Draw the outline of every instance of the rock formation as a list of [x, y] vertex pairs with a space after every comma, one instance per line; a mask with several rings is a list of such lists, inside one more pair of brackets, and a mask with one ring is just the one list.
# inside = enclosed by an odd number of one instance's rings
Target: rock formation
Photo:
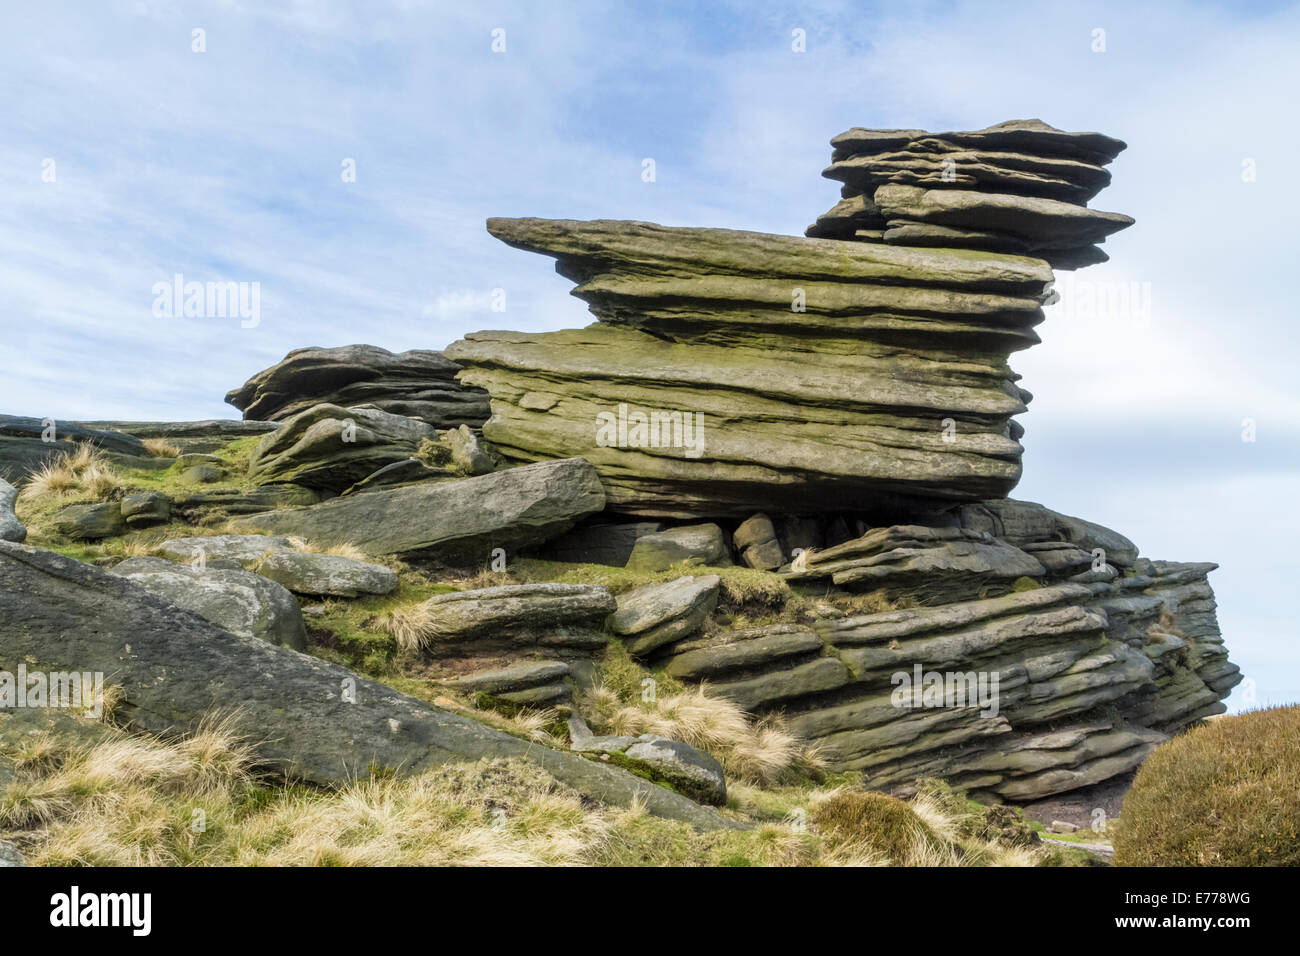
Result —
[[454, 378], [460, 367], [437, 351], [417, 350], [396, 354], [375, 346], [353, 345], [335, 348], [304, 348], [291, 351], [281, 362], [253, 376], [243, 386], [228, 393], [225, 400], [243, 412], [245, 418], [279, 422], [321, 403], [343, 406], [372, 405], [391, 414], [414, 417], [438, 428], [480, 425], [489, 413], [485, 394], [460, 386]]
[[1024, 411], [1027, 398], [1006, 363], [1009, 352], [1033, 344], [1053, 275], [1043, 261], [982, 251], [911, 249], [710, 229], [678, 229], [639, 223], [492, 219], [488, 230], [513, 245], [555, 256], [558, 271], [580, 283], [575, 290], [601, 321], [585, 330], [533, 334], [483, 331], [454, 344], [445, 353], [467, 367], [460, 379], [492, 394], [492, 413], [484, 437], [516, 461], [582, 455], [600, 471], [612, 511], [648, 516], [747, 515], [757, 508], [796, 513], [814, 499], [827, 509], [867, 509], [891, 494], [971, 500], [1006, 494], [1019, 478], [1021, 448], [1012, 416]]
[[1108, 235], [1133, 223], [1127, 216], [1088, 209], [1085, 204], [1111, 181], [1105, 168], [1127, 144], [1100, 134], [1064, 132], [1037, 120], [1007, 122], [975, 132], [930, 133], [920, 130], [880, 130], [852, 129], [832, 138], [832, 163], [822, 175], [843, 183], [842, 200], [807, 229], [808, 236], [902, 245], [984, 249], [1041, 257], [1057, 269], [1072, 269], [1108, 260], [1097, 246]]
[[[336, 783], [352, 772], [522, 754], [600, 800], [646, 799], [653, 812], [714, 827], [724, 820], [680, 795], [723, 804], [729, 768], [695, 746], [598, 719], [601, 703], [653, 672], [782, 722], [836, 770], [856, 770], [867, 788], [904, 789], [920, 777], [940, 776], [986, 801], [1026, 802], [1110, 780], [1135, 768], [1158, 742], [1223, 708], [1241, 674], [1226, 656], [1207, 564], [1149, 560], [1121, 533], [1008, 496], [1020, 477], [1022, 428], [1014, 419], [1031, 400], [1007, 360], [1035, 342], [1056, 269], [1104, 260], [1097, 243], [1132, 220], [1089, 209], [1122, 142], [1025, 120], [965, 133], [854, 129], [835, 138], [830, 177], [844, 182], [844, 199], [802, 237], [612, 221], [489, 219], [489, 232], [514, 246], [552, 256], [598, 320], [586, 329], [544, 333], [478, 332], [440, 352], [391, 353], [369, 346], [297, 350], [228, 396], [250, 422], [60, 424], [54, 442], [40, 419], [0, 418], [0, 538], [40, 544], [0, 543], [0, 658], [113, 672], [129, 726], [170, 734], [236, 696], [275, 738], [261, 747], [265, 764], [318, 783]], [[131, 474], [102, 495], [68, 480], [29, 513], [14, 488], [55, 455], [91, 442]], [[499, 733], [463, 715], [482, 705], [508, 719], [542, 707], [552, 747]], [[341, 668], [334, 660], [433, 687], [434, 707]], [[602, 698], [593, 685], [601, 656], [613, 677]], [[43, 548], [93, 555], [110, 573]], [[337, 689], [351, 681], [361, 697], [344, 705]]]

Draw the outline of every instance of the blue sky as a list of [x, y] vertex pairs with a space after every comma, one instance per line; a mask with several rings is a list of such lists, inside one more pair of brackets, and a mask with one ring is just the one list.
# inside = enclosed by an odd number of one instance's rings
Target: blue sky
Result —
[[[1222, 629], [1260, 704], [1300, 700], [1300, 660], [1295, 607], [1300, 449], [1299, 339], [1290, 284], [1296, 265], [1300, 9], [1295, 4], [747, 3], [55, 3], [9, 5], [0, 45], [0, 266], [5, 350], [0, 411], [60, 418], [180, 419], [233, 416], [223, 394], [294, 347], [369, 342], [395, 350], [439, 347], [482, 327], [539, 330], [585, 325], [589, 317], [545, 259], [512, 250], [486, 235], [489, 215], [633, 219], [797, 233], [838, 197], [836, 184], [820, 178], [832, 135], [850, 126], [975, 129], [1004, 119], [1037, 117], [1064, 129], [1097, 129], [1129, 142], [1095, 207], [1132, 214], [1138, 223], [1106, 244], [1113, 262], [1075, 274], [1098, 289], [1134, 282], [1151, 293], [1149, 315], [1084, 315], [1071, 288], [1040, 329], [1044, 344], [1012, 358], [1036, 400], [1025, 417], [1026, 475], [1015, 495], [1118, 528], [1152, 557], [1215, 561]], [[245, 330], [236, 319], [154, 317], [152, 286], [180, 271], [188, 279], [261, 283], [261, 324]], [[490, 311], [492, 289], [507, 289], [507, 314]], [[656, 160], [656, 182], [641, 181], [643, 159]], [[1256, 422], [1257, 441], [1240, 441], [1244, 418]], [[806, 31], [806, 53], [792, 51], [792, 30]], [[356, 182], [342, 182], [341, 164], [355, 159]], [[505, 53], [490, 49], [495, 28], [505, 29]], [[203, 29], [206, 52], [193, 52], [193, 29]]]

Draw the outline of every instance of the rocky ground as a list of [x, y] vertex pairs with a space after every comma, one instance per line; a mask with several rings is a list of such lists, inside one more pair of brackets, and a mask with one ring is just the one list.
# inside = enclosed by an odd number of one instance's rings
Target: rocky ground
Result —
[[[1218, 630], [1209, 564], [1149, 560], [1119, 532], [1007, 496], [1020, 474], [1019, 414], [1031, 397], [1005, 362], [1012, 351], [1032, 345], [1056, 268], [1097, 262], [1096, 241], [1132, 220], [1087, 209], [1122, 142], [1027, 121], [964, 134], [855, 130], [836, 138], [831, 176], [845, 182], [845, 199], [802, 238], [604, 221], [490, 220], [489, 231], [516, 247], [551, 255], [599, 320], [583, 331], [474, 334], [445, 350], [393, 354], [372, 346], [299, 349], [228, 395], [245, 421], [69, 422], [0, 416], [0, 671], [103, 673], [112, 725], [163, 739], [200, 733], [219, 718], [255, 772], [321, 793], [367, 781], [422, 779], [442, 766], [510, 764], [603, 807], [639, 812], [702, 832], [748, 832], [757, 825], [801, 826], [799, 814], [844, 789], [882, 791], [923, 804], [936, 779], [961, 793], [948, 817], [979, 805], [1027, 805], [1032, 819], [1085, 825], [1160, 741], [1214, 713], [1238, 678]], [[0, 824], [33, 841], [27, 802], [0, 803]], [[1024, 834], [1015, 813], [993, 829]]]

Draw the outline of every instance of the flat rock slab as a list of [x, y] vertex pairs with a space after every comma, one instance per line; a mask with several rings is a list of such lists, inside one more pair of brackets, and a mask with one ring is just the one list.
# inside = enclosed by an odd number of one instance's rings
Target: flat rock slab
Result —
[[323, 545], [350, 543], [371, 554], [409, 556], [462, 564], [486, 564], [495, 549], [504, 549], [508, 555], [540, 543], [568, 529], [576, 520], [604, 509], [605, 496], [595, 469], [583, 459], [571, 458], [520, 467], [460, 481], [395, 488], [328, 500], [302, 509], [276, 511], [235, 519], [234, 526], [251, 531], [298, 535]]
[[617, 609], [607, 621], [607, 627], [625, 640], [629, 651], [636, 655], [643, 655], [658, 648], [682, 639], [697, 631], [717, 604], [721, 578], [717, 575], [683, 576], [671, 582], [646, 585], [619, 595]]
[[158, 554], [172, 561], [190, 563], [214, 560], [233, 560], [246, 567], [256, 563], [274, 552], [295, 550], [289, 536], [253, 534], [227, 534], [172, 539], [164, 542], [158, 547]]
[[414, 774], [445, 763], [514, 756], [533, 762], [563, 782], [600, 801], [625, 807], [640, 800], [651, 813], [708, 828], [737, 827], [713, 810], [631, 774], [572, 753], [556, 751], [487, 727], [469, 718], [447, 713], [339, 666], [267, 642], [235, 636], [193, 612], [171, 605], [134, 582], [51, 552], [0, 541], [0, 660], [36, 660], [35, 665], [53, 670], [103, 671], [107, 683], [122, 688], [118, 713], [129, 728], [163, 735], [194, 731], [206, 715], [231, 712], [254, 739], [262, 765], [289, 777], [329, 787], [345, 784], [372, 769]]
[[306, 649], [306, 630], [298, 603], [286, 588], [267, 578], [243, 570], [201, 569], [160, 558], [136, 557], [121, 561], [110, 573], [128, 578], [172, 604], [194, 611], [206, 619], [238, 636], [253, 637], [301, 650]]
[[398, 586], [398, 575], [384, 566], [341, 556], [285, 550], [279, 550], [272, 553], [256, 565], [256, 573], [278, 583], [293, 592], [307, 595], [351, 598], [369, 594], [378, 595], [388, 594]]
[[616, 608], [615, 599], [605, 588], [592, 585], [542, 583], [536, 584], [510, 585], [436, 595], [420, 606], [432, 622], [435, 643], [480, 639], [519, 638], [544, 642], [562, 643], [567, 631], [594, 630]]
[[483, 671], [440, 682], [443, 686], [470, 693], [498, 694], [517, 691], [557, 682], [568, 675], [570, 671], [569, 665], [562, 661], [527, 661], [504, 668]]

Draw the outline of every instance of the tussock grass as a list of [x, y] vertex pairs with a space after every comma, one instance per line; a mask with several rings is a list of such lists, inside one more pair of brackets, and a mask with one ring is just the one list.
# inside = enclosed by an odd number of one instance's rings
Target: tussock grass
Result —
[[[779, 717], [773, 716], [754, 722], [741, 708], [726, 698], [708, 696], [707, 685], [688, 687], [664, 674], [653, 675], [633, 662], [621, 642], [611, 642], [602, 661], [596, 686], [586, 695], [580, 710], [598, 733], [625, 735], [652, 733], [689, 744], [707, 752], [719, 760], [728, 776], [751, 782], [771, 784], [792, 773], [815, 774], [821, 770], [820, 761], [785, 729]], [[645, 679], [654, 680], [654, 695], [647, 695]]]
[[417, 776], [364, 779], [333, 791], [288, 785], [257, 774], [249, 744], [228, 722], [209, 722], [191, 737], [168, 741], [110, 730], [100, 742], [87, 744], [83, 736], [50, 732], [28, 739], [6, 754], [16, 779], [0, 792], [0, 839], [13, 840], [33, 865], [495, 866], [500, 865], [848, 866], [913, 865], [1031, 865], [1045, 858], [1033, 850], [1006, 851], [950, 841], [964, 824], [947, 816], [958, 811], [937, 801], [908, 803], [840, 784], [826, 789], [787, 787], [766, 794], [764, 811], [738, 816], [753, 823], [750, 829], [705, 831], [649, 815], [643, 807], [609, 808], [583, 796], [526, 761], [497, 759], [445, 766]]
[[148, 457], [165, 458], [178, 458], [182, 453], [181, 447], [168, 439], [160, 437], [142, 439], [143, 446]]
[[1112, 829], [1116, 866], [1300, 866], [1300, 705], [1257, 710], [1211, 721], [1159, 745], [1142, 765], [1124, 801], [1120, 819]]
[[20, 492], [20, 500], [31, 500], [47, 498], [59, 499], [73, 497], [104, 501], [122, 489], [122, 480], [100, 450], [90, 443], [80, 443], [75, 452], [65, 452], [39, 466], [30, 476]]

